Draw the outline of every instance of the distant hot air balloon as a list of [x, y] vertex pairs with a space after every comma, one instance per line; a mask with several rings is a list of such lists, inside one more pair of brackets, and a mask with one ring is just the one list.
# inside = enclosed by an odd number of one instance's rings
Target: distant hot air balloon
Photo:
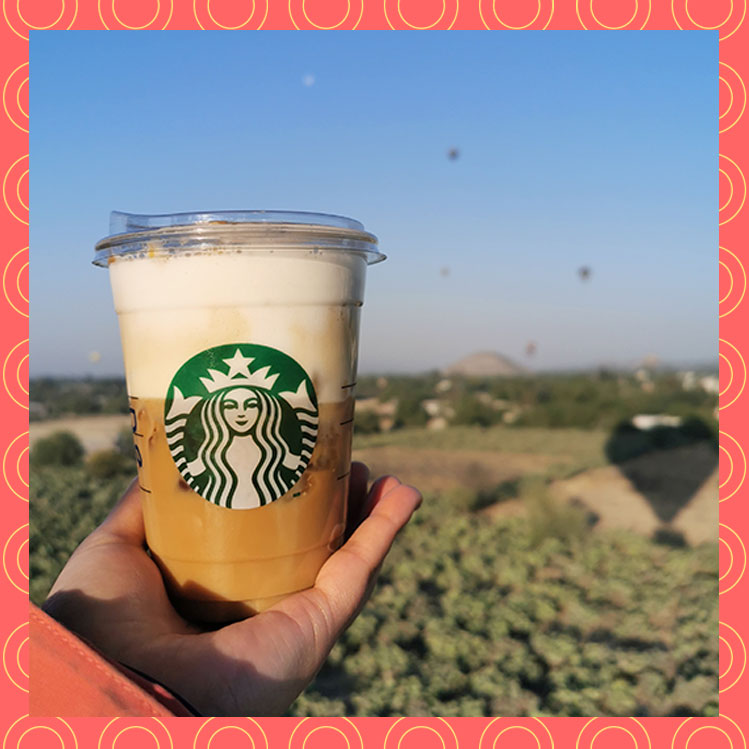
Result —
[[526, 346], [525, 352], [528, 357], [532, 357], [536, 353], [537, 349], [537, 344], [533, 341], [529, 341]]
[[460, 153], [459, 149], [455, 147], [452, 147], [448, 150], [447, 155], [448, 159], [453, 161], [458, 159], [460, 155]]
[[578, 274], [581, 280], [585, 281], [589, 280], [592, 272], [590, 266], [581, 266], [578, 270]]
[[440, 269], [440, 275], [443, 277], [449, 277], [450, 273], [450, 268], [446, 266], [445, 266]]

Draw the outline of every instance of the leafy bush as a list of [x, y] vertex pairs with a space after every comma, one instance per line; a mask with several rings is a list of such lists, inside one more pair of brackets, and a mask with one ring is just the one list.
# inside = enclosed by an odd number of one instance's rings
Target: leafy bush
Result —
[[30, 463], [31, 467], [54, 466], [73, 466], [81, 463], [84, 453], [83, 448], [78, 438], [72, 433], [65, 431], [58, 431], [46, 437], [42, 437], [35, 441], [31, 448], [30, 455]]
[[490, 521], [479, 513], [458, 510], [448, 495], [430, 495], [391, 550], [372, 599], [335, 647], [315, 682], [290, 708], [293, 715], [678, 715], [716, 715], [718, 706], [718, 621], [717, 546], [711, 543], [692, 549], [663, 546], [627, 531], [590, 532], [579, 515], [552, 505], [543, 493], [528, 518], [514, 517]]
[[395, 416], [395, 428], [410, 427], [419, 427], [425, 425], [428, 420], [428, 415], [422, 406], [422, 401], [421, 397], [408, 395], [399, 399]]
[[88, 458], [86, 462], [86, 469], [91, 476], [101, 479], [108, 479], [123, 474], [127, 474], [134, 475], [136, 470], [135, 462], [132, 457], [128, 457], [122, 454], [119, 450], [113, 449], [106, 449], [92, 453]]
[[363, 435], [364, 434], [372, 434], [380, 432], [379, 416], [373, 411], [365, 411], [360, 413], [356, 414], [354, 424], [354, 430], [355, 434]]

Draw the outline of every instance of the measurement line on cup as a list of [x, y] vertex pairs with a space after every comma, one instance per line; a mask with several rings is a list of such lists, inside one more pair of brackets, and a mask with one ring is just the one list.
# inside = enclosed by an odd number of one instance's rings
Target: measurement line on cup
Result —
[[346, 473], [338, 477], [337, 476], [337, 480], [342, 480], [349, 476], [350, 475], [350, 471]]
[[341, 426], [349, 424], [353, 422], [354, 420], [353, 416], [352, 418], [346, 420], [339, 423]]
[[355, 382], [341, 386], [341, 389], [347, 389], [356, 386], [357, 382]]
[[130, 396], [128, 397], [132, 400], [137, 400], [140, 398], [136, 396]]
[[141, 485], [139, 483], [139, 488], [143, 491], [150, 494], [151, 492], [152, 494], [151, 490], [147, 489]]
[[139, 437], [143, 437], [144, 435], [140, 433], [134, 432], [133, 435]]

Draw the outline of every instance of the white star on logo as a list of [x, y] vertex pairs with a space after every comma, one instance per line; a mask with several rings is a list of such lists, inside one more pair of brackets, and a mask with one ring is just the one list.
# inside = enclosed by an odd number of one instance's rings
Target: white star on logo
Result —
[[239, 349], [237, 349], [233, 357], [222, 361], [229, 366], [228, 378], [231, 378], [236, 375], [241, 375], [245, 377], [249, 377], [249, 364], [255, 360], [251, 357], [244, 357]]

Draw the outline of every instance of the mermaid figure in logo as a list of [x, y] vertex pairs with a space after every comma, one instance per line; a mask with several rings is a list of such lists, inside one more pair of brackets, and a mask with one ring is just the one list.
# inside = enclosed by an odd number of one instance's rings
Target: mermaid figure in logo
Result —
[[[189, 462], [184, 454], [175, 457], [178, 467], [188, 483], [199, 495], [218, 506], [235, 509], [247, 509], [268, 504], [288, 491], [303, 473], [313, 449], [317, 423], [316, 410], [308, 398], [304, 381], [296, 393], [278, 394], [268, 388], [235, 380], [230, 387], [215, 388], [220, 383], [202, 379], [210, 393], [207, 398], [180, 399], [181, 392], [174, 403], [195, 401], [190, 409], [190, 421], [199, 420], [201, 439]], [[299, 429], [298, 450], [294, 451], [284, 435], [284, 418], [295, 418]], [[184, 436], [185, 421], [182, 417], [179, 430], [167, 425], [167, 434], [181, 441]], [[295, 406], [301, 399], [303, 406]]]

